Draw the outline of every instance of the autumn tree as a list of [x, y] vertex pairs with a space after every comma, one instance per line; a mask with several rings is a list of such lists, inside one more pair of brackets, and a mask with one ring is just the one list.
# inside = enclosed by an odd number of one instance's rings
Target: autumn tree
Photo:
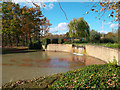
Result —
[[[16, 43], [16, 46], [18, 46], [18, 43], [19, 45], [22, 40], [22, 44], [23, 46], [28, 45], [28, 41], [32, 42], [32, 40], [40, 40], [41, 35], [42, 35], [41, 31], [43, 30], [43, 31], [48, 31], [50, 29], [48, 28], [51, 24], [46, 22], [48, 22], [48, 21], [44, 15], [43, 16], [41, 9], [40, 11], [40, 7], [38, 7], [32, 8], [34, 7], [29, 8], [25, 6], [21, 8], [20, 8], [19, 4], [17, 4], [10, 2], [3, 2], [2, 7], [2, 14], [3, 12], [2, 19], [3, 17], [2, 22], [2, 30], [3, 44], [4, 46], [7, 45], [11, 46]], [[45, 28], [44, 30], [41, 27], [42, 26], [46, 27]], [[44, 25], [43, 23], [44, 20]]]
[[[89, 14], [90, 11], [94, 12], [93, 11], [96, 13], [98, 13], [98, 17], [97, 15], [96, 18], [101, 19], [107, 11], [111, 11], [111, 13], [109, 13], [108, 17], [110, 17], [114, 18], [114, 21], [119, 21], [120, 19], [120, 13], [119, 15], [120, 7], [120, 1], [118, 0], [112, 0], [114, 1], [108, 0], [99, 0], [99, 2], [94, 2], [94, 0], [91, 0], [91, 3], [89, 5], [93, 4], [92, 5], [92, 6], [90, 10], [85, 13], [88, 14]], [[96, 6], [101, 6], [99, 8]], [[105, 21], [104, 19], [103, 21]]]

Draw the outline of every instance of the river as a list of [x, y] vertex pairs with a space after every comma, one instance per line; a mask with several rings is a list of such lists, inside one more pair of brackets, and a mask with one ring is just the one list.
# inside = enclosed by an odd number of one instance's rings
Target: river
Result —
[[34, 77], [36, 78], [42, 76], [50, 75], [58, 73], [62, 73], [66, 72], [70, 70], [74, 70], [88, 65], [99, 64], [105, 64], [105, 62], [95, 58], [88, 56], [78, 56], [71, 54], [73, 53], [59, 52], [38, 51], [36, 52], [19, 53], [3, 54], [2, 57], [2, 83], [4, 84], [11, 81], [21, 80], [28, 79], [32, 79]]

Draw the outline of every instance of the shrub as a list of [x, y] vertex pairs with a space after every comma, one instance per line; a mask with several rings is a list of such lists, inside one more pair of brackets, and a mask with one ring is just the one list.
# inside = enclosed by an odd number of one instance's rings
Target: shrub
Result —
[[60, 39], [60, 37], [58, 41], [59, 44], [63, 44], [64, 43], [64, 39]]
[[64, 39], [64, 42], [70, 42], [70, 40], [68, 39]]
[[42, 45], [40, 41], [35, 41], [34, 43], [30, 42], [29, 41], [28, 48], [31, 49], [42, 49]]
[[48, 38], [43, 38], [41, 41], [43, 46], [44, 44], [45, 46], [46, 49], [47, 47], [47, 45], [51, 43], [51, 40]]
[[52, 44], [58, 44], [58, 39], [52, 39]]
[[107, 64], [117, 66], [117, 61], [114, 55], [113, 61], [109, 61], [109, 63]]
[[94, 43], [99, 43], [101, 35], [101, 34], [96, 31], [92, 30], [90, 33], [90, 41]]
[[69, 42], [64, 42], [64, 44], [72, 44], [72, 41], [67, 41]]
[[40, 41], [35, 41], [33, 44], [33, 49], [42, 49], [42, 45]]
[[100, 43], [114, 43], [114, 40], [108, 38], [104, 38], [100, 40]]
[[75, 41], [72, 43], [88, 43], [88, 41]]
[[29, 41], [28, 45], [28, 49], [33, 49], [33, 43]]

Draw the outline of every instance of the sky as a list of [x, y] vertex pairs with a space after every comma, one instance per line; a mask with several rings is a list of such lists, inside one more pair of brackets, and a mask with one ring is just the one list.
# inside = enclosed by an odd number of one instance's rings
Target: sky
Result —
[[[91, 11], [87, 14], [84, 14], [88, 11], [91, 10], [91, 7], [95, 2], [91, 4], [90, 3], [92, 2], [60, 2], [61, 5], [67, 16], [68, 20], [67, 20], [58, 3], [59, 2], [43, 2], [43, 3], [45, 6], [46, 7], [41, 9], [44, 16], [47, 17], [48, 20], [50, 20], [50, 22], [52, 25], [50, 28], [49, 32], [53, 34], [64, 34], [69, 31], [68, 27], [67, 26], [70, 21], [74, 18], [78, 18], [83, 17], [85, 21], [89, 24], [90, 30], [94, 29], [95, 30], [101, 33], [107, 33], [112, 31], [112, 29], [118, 29], [118, 22], [110, 22], [116, 18], [109, 18], [109, 14], [113, 11], [106, 11], [104, 15], [104, 17], [103, 15], [99, 21], [99, 18], [102, 14], [99, 16], [99, 14]], [[29, 7], [34, 7], [31, 3], [23, 2], [17, 2], [16, 0], [16, 3], [19, 3], [22, 8], [25, 5]], [[100, 8], [100, 6], [95, 7], [98, 8]], [[40, 3], [36, 3], [39, 5], [40, 5]], [[105, 20], [105, 22], [102, 21]], [[96, 17], [98, 18], [95, 18]]]

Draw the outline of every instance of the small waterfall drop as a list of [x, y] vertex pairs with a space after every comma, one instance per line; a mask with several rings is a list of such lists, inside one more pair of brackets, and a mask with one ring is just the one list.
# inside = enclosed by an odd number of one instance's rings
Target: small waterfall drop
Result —
[[77, 55], [81, 55], [85, 54], [85, 50], [84, 47], [75, 47], [77, 46], [73, 47], [73, 54]]

